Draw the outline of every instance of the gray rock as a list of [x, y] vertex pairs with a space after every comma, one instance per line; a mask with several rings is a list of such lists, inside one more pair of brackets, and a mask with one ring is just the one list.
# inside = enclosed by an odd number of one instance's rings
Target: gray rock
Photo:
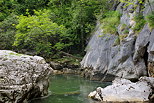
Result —
[[52, 68], [50, 68], [49, 64], [47, 64], [43, 58], [38, 56], [30, 56], [16, 53], [11, 51], [5, 50], [0, 50], [0, 102], [3, 103], [21, 103], [26, 102], [31, 99], [44, 96], [48, 94], [48, 89], [49, 83], [48, 79], [51, 72], [52, 72]]
[[150, 37], [149, 38], [149, 44], [147, 52], [148, 52], [148, 70], [149, 76], [150, 76], [154, 77], [154, 29], [151, 33]]
[[[96, 30], [89, 43], [87, 47], [90, 48], [85, 51], [87, 52], [82, 61], [81, 64], [83, 71], [82, 75], [86, 77], [90, 77], [90, 79], [94, 80], [111, 81], [115, 79], [113, 78], [119, 77], [128, 79], [132, 80], [136, 80], [140, 77], [149, 75], [150, 76], [154, 76], [154, 30], [150, 30], [150, 29], [146, 23], [142, 30], [138, 33], [134, 31], [134, 27], [136, 23], [134, 20], [134, 17], [137, 11], [138, 12], [139, 8], [138, 6], [135, 10], [131, 5], [127, 7], [120, 7], [125, 5], [124, 3], [120, 3], [118, 7], [117, 8], [122, 14], [121, 18], [120, 19], [120, 24], [117, 28], [118, 35], [108, 34], [103, 34], [103, 28], [101, 28], [101, 24], [97, 25], [97, 26]], [[144, 12], [140, 12], [144, 14], [144, 16], [148, 14], [149, 12], [149, 3], [148, 5], [146, 1]], [[120, 38], [120, 44], [118, 43], [115, 45], [116, 38]], [[154, 7], [154, 0], [150, 0], [152, 8]], [[128, 30], [128, 32], [124, 33], [125, 30]], [[138, 1], [134, 3], [138, 4]]]
[[153, 83], [154, 82], [154, 78], [146, 77], [141, 77], [139, 82], [134, 83], [128, 80], [124, 79], [115, 79], [112, 84], [113, 85], [108, 86], [104, 88], [102, 88], [98, 87], [96, 91], [90, 93], [89, 96], [90, 97], [94, 98], [95, 99], [100, 100], [101, 97], [101, 101], [112, 102], [144, 102], [149, 101], [149, 98], [152, 92], [152, 85], [149, 85], [149, 83]]
[[[90, 77], [91, 80], [94, 80], [95, 78], [100, 79], [103, 77], [98, 77], [100, 76], [105, 73], [107, 71], [107, 67], [109, 63], [109, 59], [111, 51], [111, 47], [112, 47], [116, 37], [117, 36], [108, 34], [104, 35], [102, 32], [101, 26], [99, 26], [99, 29], [98, 27], [95, 33], [91, 39], [88, 45], [86, 50], [87, 52], [83, 59], [81, 63], [82, 68], [86, 68], [85, 73], [83, 73], [87, 76], [85, 77]], [[93, 68], [91, 71], [91, 67]], [[97, 76], [98, 74], [99, 76]], [[95, 77], [96, 75], [97, 77]]]
[[[87, 50], [87, 52], [83, 59], [81, 63], [82, 68], [85, 68], [83, 74], [86, 77], [90, 77], [91, 80], [111, 81], [117, 77], [128, 78], [126, 79], [136, 80], [141, 76], [146, 76], [147, 74], [146, 67], [143, 59], [138, 61], [139, 62], [134, 62], [133, 58], [134, 52], [134, 46], [136, 39], [134, 35], [125, 38], [123, 39], [125, 40], [121, 41], [120, 45], [114, 46], [114, 42], [115, 42], [117, 36], [114, 35], [104, 34], [100, 31], [103, 31], [101, 27], [99, 27], [96, 31], [89, 43], [87, 47], [89, 47]], [[102, 36], [99, 35], [104, 35]]]
[[151, 33], [148, 27], [148, 25], [145, 25], [141, 32], [139, 34], [136, 41], [135, 46], [135, 52], [133, 57], [134, 61], [136, 61], [140, 59], [143, 59], [143, 57], [149, 44], [148, 45]]
[[129, 24], [130, 20], [129, 15], [127, 12], [124, 12], [120, 20], [121, 22], [121, 24], [126, 24], [127, 26], [131, 25]]
[[55, 63], [57, 62], [50, 61], [49, 63], [51, 67], [55, 70], [62, 70], [63, 68], [63, 66], [59, 63]]
[[153, 89], [154, 87], [154, 78], [150, 77], [140, 77], [139, 81], [146, 81]]
[[149, 35], [149, 40], [148, 53], [150, 54], [148, 58], [148, 61], [154, 62], [154, 56], [153, 52], [154, 40], [154, 30], [152, 30], [150, 37]]
[[154, 3], [154, 0], [148, 0], [150, 1], [150, 5], [147, 1], [144, 6], [145, 6], [145, 8], [143, 12], [144, 17], [145, 16], [152, 12], [154, 9], [154, 5], [153, 7]]

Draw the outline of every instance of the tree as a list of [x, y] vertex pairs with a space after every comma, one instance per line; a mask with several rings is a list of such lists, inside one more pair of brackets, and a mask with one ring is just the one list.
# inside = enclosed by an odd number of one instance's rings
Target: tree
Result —
[[15, 39], [14, 46], [18, 47], [20, 49], [35, 50], [37, 54], [45, 56], [49, 56], [57, 50], [61, 50], [66, 47], [70, 45], [71, 45], [71, 43], [67, 43], [67, 39], [69, 39], [68, 35], [66, 33], [66, 28], [62, 25], [59, 26], [59, 25], [53, 22], [52, 21], [49, 17], [50, 17], [50, 11], [45, 9], [45, 10], [34, 11], [34, 14], [36, 15], [31, 15], [27, 13], [28, 16], [20, 15], [19, 18], [19, 24], [16, 26], [17, 32], [15, 36]]
[[85, 48], [87, 39], [90, 34], [94, 28], [96, 23], [97, 18], [98, 14], [99, 16], [101, 11], [102, 12], [108, 9], [107, 5], [107, 0], [49, 0], [51, 1], [50, 4], [51, 11], [54, 13], [54, 22], [58, 23], [59, 24], [64, 25], [67, 29], [67, 31], [71, 38], [72, 38], [71, 41], [72, 42], [75, 44], [71, 46], [71, 50], [75, 49], [76, 51], [78, 50], [81, 54], [81, 50], [82, 52], [84, 48]]
[[12, 13], [14, 13], [17, 6], [17, 4], [16, 0], [0, 0], [0, 8], [1, 6], [0, 13], [0, 21], [2, 21], [8, 16]]
[[13, 14], [11, 14], [1, 22], [0, 23], [0, 49], [12, 49], [12, 45], [14, 41], [14, 38], [16, 31], [15, 25], [19, 22], [17, 20], [17, 15], [16, 15], [12, 13]]

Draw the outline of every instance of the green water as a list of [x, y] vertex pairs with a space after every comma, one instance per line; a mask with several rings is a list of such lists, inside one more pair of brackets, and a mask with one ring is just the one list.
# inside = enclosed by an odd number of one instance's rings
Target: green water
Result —
[[100, 87], [104, 87], [110, 84], [111, 83], [105, 83], [93, 81], [87, 80], [79, 76], [71, 75], [55, 75], [50, 77], [51, 81], [49, 89], [50, 92], [51, 90], [51, 95], [46, 98], [42, 99], [37, 99], [32, 101], [31, 103], [96, 103], [98, 102], [91, 100], [89, 97], [88, 99], [88, 94], [92, 91], [96, 89], [96, 88], [100, 86]]

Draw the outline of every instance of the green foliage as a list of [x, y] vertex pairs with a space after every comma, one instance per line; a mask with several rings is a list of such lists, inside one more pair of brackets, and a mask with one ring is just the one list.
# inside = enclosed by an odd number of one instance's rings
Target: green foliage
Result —
[[120, 40], [119, 35], [115, 40], [113, 46], [121, 45], [120, 44]]
[[[104, 11], [108, 9], [109, 5], [107, 5], [107, 0], [50, 0], [50, 3], [49, 3], [51, 11], [54, 13], [53, 17], [53, 21], [60, 25], [64, 25], [67, 29], [67, 33], [70, 34], [70, 35], [72, 39], [71, 39], [74, 44], [71, 48], [72, 49], [74, 48], [76, 51], [77, 49], [82, 51], [85, 47], [87, 37], [89, 37], [91, 32], [94, 28], [97, 20], [96, 15], [99, 15], [100, 13], [100, 11]], [[74, 47], [75, 45], [75, 49]]]
[[127, 29], [123, 31], [124, 34], [128, 34], [129, 32], [129, 30]]
[[[83, 51], [85, 47], [87, 42], [87, 38], [89, 38], [91, 33], [95, 26], [98, 15], [100, 15], [100, 12], [103, 13], [109, 10], [111, 4], [108, 4], [108, 0], [0, 0], [1, 11], [0, 14], [0, 35], [1, 49], [12, 49], [12, 43], [18, 50], [23, 49], [30, 50], [34, 50], [38, 53], [36, 54], [46, 55], [46, 56], [51, 54], [56, 51], [60, 51], [62, 50], [66, 52], [71, 52], [78, 51], [78, 53], [82, 53], [80, 52]], [[5, 23], [6, 21], [10, 21], [5, 18], [10, 18], [11, 13], [15, 14], [19, 16], [17, 22], [17, 18], [12, 21]], [[18, 26], [17, 24], [18, 20], [19, 22]], [[15, 36], [15, 42], [14, 39], [14, 34]], [[9, 40], [8, 38], [10, 38], [10, 42]], [[7, 25], [9, 26], [4, 26]], [[15, 34], [16, 31], [16, 36]]]
[[[19, 14], [24, 14], [25, 15], [26, 14], [26, 10], [29, 9], [29, 13], [32, 14], [34, 13], [33, 10], [38, 10], [42, 8], [46, 8], [49, 1], [50, 0], [14, 0], [12, 1], [17, 1], [15, 8], [15, 12], [17, 12]], [[13, 0], [9, 0], [11, 1]]]
[[33, 12], [34, 8], [36, 10], [47, 7], [47, 5], [49, 1], [50, 0], [0, 0], [0, 8], [1, 6], [0, 13], [0, 21], [3, 21], [6, 17], [12, 13], [20, 14], [24, 14], [24, 15], [26, 14], [26, 10], [29, 9], [30, 14], [31, 14], [35, 13]]
[[134, 19], [136, 23], [134, 28], [133, 29], [134, 31], [139, 32], [144, 26], [146, 22], [143, 15], [141, 14], [137, 14], [134, 18]]
[[15, 8], [16, 8], [17, 4], [16, 0], [0, 0], [0, 8], [1, 6], [0, 13], [0, 21], [2, 21], [13, 12], [14, 12]]
[[50, 12], [49, 10], [40, 10], [38, 11], [34, 11], [35, 15], [30, 15], [26, 16], [22, 15], [19, 16], [19, 24], [16, 26], [17, 32], [15, 36], [15, 39], [14, 46], [16, 46], [20, 49], [22, 48], [26, 49], [35, 50], [37, 53], [38, 54], [46, 56], [48, 56], [53, 52], [56, 50], [60, 50], [66, 47], [67, 46], [69, 46], [69, 42], [68, 44], [67, 42], [65, 46], [65, 40], [69, 39], [69, 38], [66, 33], [66, 29], [65, 27], [61, 25], [59, 27], [55, 22], [54, 24], [50, 18], [49, 19], [50, 15], [49, 16]]
[[150, 13], [150, 14], [146, 16], [146, 20], [149, 25], [150, 28], [153, 29], [154, 29], [154, 12]]
[[111, 11], [107, 12], [107, 13], [103, 15], [101, 22], [102, 22], [103, 32], [103, 33], [107, 34], [106, 33], [116, 34], [117, 30], [117, 27], [120, 23], [120, 18], [121, 14], [117, 11]]
[[122, 24], [120, 28], [121, 32], [122, 31], [126, 29], [127, 29], [127, 25], [126, 24]]
[[[119, 0], [121, 2], [126, 4], [125, 7], [129, 7], [127, 6], [132, 5], [135, 7], [136, 7], [141, 4], [144, 4], [144, 0]], [[139, 4], [134, 3], [137, 1], [138, 3]]]
[[14, 37], [16, 30], [15, 25], [19, 22], [17, 20], [17, 16], [15, 14], [11, 14], [1, 22], [0, 23], [0, 49], [12, 49], [12, 45], [14, 41]]

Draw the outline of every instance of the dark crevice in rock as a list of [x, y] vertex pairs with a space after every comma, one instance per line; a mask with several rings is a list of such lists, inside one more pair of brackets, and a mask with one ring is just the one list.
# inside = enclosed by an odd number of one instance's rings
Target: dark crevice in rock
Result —
[[145, 47], [145, 52], [143, 56], [144, 62], [145, 62], [145, 66], [148, 67], [148, 58], [149, 54], [147, 50], [148, 50], [149, 42]]
[[139, 79], [133, 78], [129, 80], [132, 82], [135, 83], [138, 81], [139, 81]]

